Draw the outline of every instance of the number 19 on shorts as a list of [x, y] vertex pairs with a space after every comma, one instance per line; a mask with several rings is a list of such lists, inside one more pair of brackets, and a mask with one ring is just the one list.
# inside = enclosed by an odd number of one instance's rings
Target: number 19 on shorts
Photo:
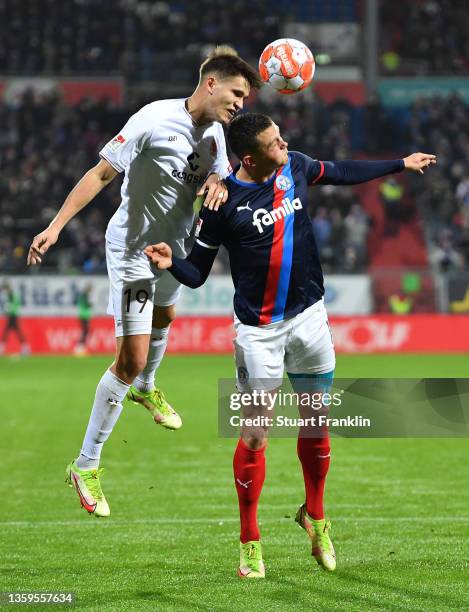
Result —
[[150, 297], [148, 291], [145, 289], [135, 289], [129, 288], [123, 292], [124, 298], [124, 304], [125, 312], [131, 314], [141, 314], [145, 308]]

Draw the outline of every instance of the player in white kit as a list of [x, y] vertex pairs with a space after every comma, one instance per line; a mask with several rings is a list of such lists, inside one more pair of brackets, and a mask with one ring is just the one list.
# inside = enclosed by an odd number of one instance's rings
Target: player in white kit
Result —
[[183, 422], [154, 384], [155, 373], [161, 362], [167, 343], [169, 327], [175, 316], [175, 308], [181, 285], [166, 271], [155, 273], [143, 251], [146, 244], [166, 241], [176, 254], [185, 257], [184, 241], [190, 238], [194, 219], [194, 197], [206, 193], [204, 204], [213, 210], [226, 201], [227, 193], [222, 180], [230, 171], [222, 125], [229, 122], [241, 108], [252, 87], [258, 88], [260, 84], [258, 74], [229, 47], [217, 47], [201, 66], [198, 86], [188, 99], [162, 100], [147, 105], [130, 118], [119, 134], [100, 151], [101, 161], [85, 174], [69, 195], [48, 228], [34, 238], [28, 254], [28, 266], [41, 263], [43, 256], [56, 241], [65, 224], [85, 206], [120, 172], [124, 172], [120, 206], [110, 221], [106, 233], [106, 255], [110, 284], [109, 313], [115, 315], [116, 345], [115, 361], [99, 381], [88, 426], [79, 457], [67, 467], [66, 480], [78, 493], [82, 507], [96, 516], [109, 516], [110, 510], [101, 488], [99, 463], [102, 449], [120, 415], [124, 398], [144, 405], [152, 414], [156, 422], [170, 429], [178, 429]]

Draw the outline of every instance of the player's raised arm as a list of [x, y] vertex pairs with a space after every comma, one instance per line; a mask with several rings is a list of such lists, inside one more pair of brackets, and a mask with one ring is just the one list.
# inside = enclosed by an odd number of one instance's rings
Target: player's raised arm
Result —
[[107, 185], [111, 182], [118, 173], [106, 160], [101, 159], [98, 164], [89, 170], [75, 186], [67, 197], [59, 211], [48, 227], [39, 234], [35, 236], [30, 247], [27, 259], [27, 265], [32, 265], [41, 264], [43, 255], [48, 251], [48, 249], [56, 243], [60, 233], [65, 225], [81, 210]]
[[403, 159], [387, 160], [363, 160], [323, 161], [315, 162], [316, 168], [310, 173], [310, 184], [315, 184], [352, 185], [362, 183], [407, 169], [423, 174], [425, 169], [431, 165], [436, 164], [436, 156], [432, 154], [415, 153]]
[[160, 269], [166, 269], [181, 283], [192, 288], [200, 287], [206, 281], [214, 262], [219, 247], [223, 242], [223, 211], [216, 212], [202, 207], [195, 234], [196, 241], [190, 253], [186, 259], [174, 257], [169, 246], [165, 242], [145, 247], [144, 252], [153, 264]]
[[144, 252], [152, 263], [159, 269], [166, 269], [181, 283], [192, 288], [197, 288], [204, 284], [209, 274], [219, 248], [208, 248], [197, 243], [195, 243], [188, 257], [184, 259], [172, 256], [171, 248], [165, 243], [157, 243], [159, 244], [147, 246], [144, 250]]

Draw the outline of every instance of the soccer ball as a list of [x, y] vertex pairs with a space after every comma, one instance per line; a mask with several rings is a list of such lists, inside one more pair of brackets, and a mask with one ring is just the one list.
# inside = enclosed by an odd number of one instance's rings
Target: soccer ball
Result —
[[289, 38], [285, 38], [276, 40], [266, 46], [259, 59], [259, 72], [263, 81], [267, 83], [280, 93], [285, 94], [293, 94], [303, 90], [311, 83], [315, 69], [315, 63], [313, 55], [307, 46], [303, 43], [295, 39]]

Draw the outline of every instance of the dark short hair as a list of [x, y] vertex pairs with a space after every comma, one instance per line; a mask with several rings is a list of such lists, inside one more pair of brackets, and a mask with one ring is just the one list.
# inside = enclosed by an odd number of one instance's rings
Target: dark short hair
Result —
[[268, 115], [257, 113], [245, 113], [234, 118], [229, 125], [227, 131], [227, 139], [231, 149], [236, 156], [241, 160], [244, 155], [258, 149], [258, 144], [257, 136], [273, 124], [272, 120]]
[[243, 76], [249, 84], [251, 88], [259, 89], [262, 83], [258, 72], [251, 67], [248, 63], [241, 59], [235, 50], [229, 46], [217, 46], [210, 54], [200, 67], [200, 77], [201, 81], [208, 73], [216, 73], [222, 78], [238, 76]]

